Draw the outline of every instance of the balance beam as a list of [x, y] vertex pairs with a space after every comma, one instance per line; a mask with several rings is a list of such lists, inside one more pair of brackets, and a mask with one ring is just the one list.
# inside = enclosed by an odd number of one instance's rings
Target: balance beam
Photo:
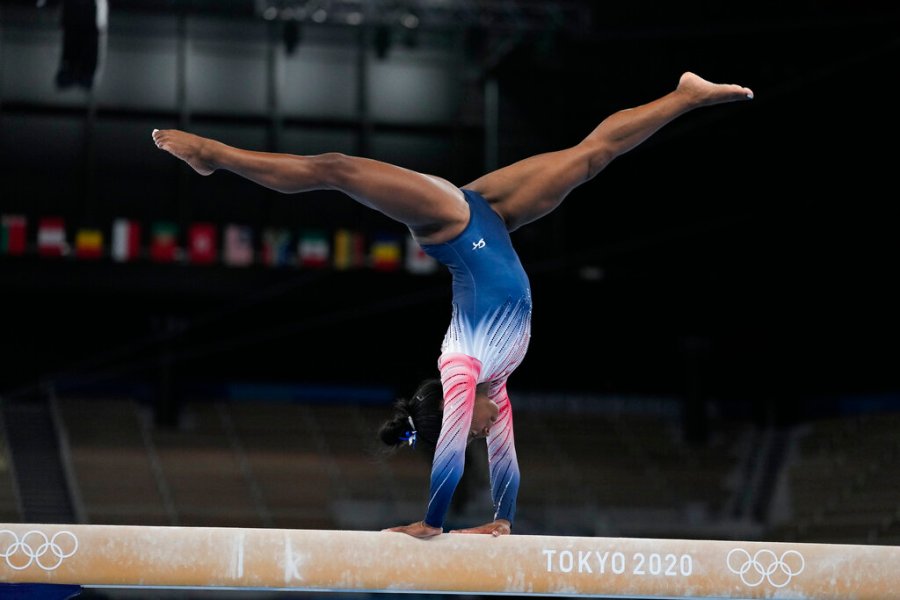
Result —
[[799, 598], [847, 600], [887, 600], [900, 597], [900, 547], [707, 540], [606, 538], [517, 535], [502, 536], [446, 534], [425, 541], [392, 532], [92, 525], [0, 524], [0, 583], [74, 584], [86, 587], [137, 588], [208, 588], [261, 590], [387, 592], [585, 596], [616, 598]]

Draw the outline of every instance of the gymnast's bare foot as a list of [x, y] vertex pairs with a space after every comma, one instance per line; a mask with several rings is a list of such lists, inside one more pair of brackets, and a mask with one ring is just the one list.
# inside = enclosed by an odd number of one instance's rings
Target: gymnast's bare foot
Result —
[[732, 84], [718, 84], [710, 82], [691, 72], [685, 72], [680, 78], [677, 91], [690, 95], [695, 106], [704, 106], [728, 102], [753, 99], [753, 92], [750, 88]]
[[157, 147], [184, 161], [201, 175], [208, 175], [215, 171], [215, 165], [209, 158], [211, 145], [217, 142], [178, 130], [163, 130], [153, 129], [152, 136]]

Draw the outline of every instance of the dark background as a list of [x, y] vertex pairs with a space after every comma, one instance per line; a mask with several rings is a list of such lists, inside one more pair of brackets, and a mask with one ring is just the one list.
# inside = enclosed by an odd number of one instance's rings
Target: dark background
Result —
[[[900, 54], [900, 17], [888, 3], [830, 2], [679, 3], [649, 2], [583, 3], [593, 17], [587, 30], [554, 32], [550, 42], [527, 33], [484, 72], [500, 86], [499, 157], [501, 164], [578, 142], [607, 114], [666, 94], [684, 70], [754, 88], [753, 102], [717, 106], [684, 116], [572, 194], [560, 211], [512, 235], [532, 280], [534, 303], [533, 339], [529, 354], [509, 388], [703, 398], [755, 418], [796, 419], [834, 409], [846, 399], [897, 398], [897, 300], [896, 141], [900, 135], [895, 82]], [[0, 256], [0, 292], [4, 317], [0, 395], [28, 394], [47, 381], [63, 386], [148, 384], [151, 400], [176, 405], [204, 382], [250, 381], [377, 386], [408, 394], [419, 378], [432, 375], [450, 313], [449, 276], [394, 273], [243, 269], [42, 259]], [[87, 118], [84, 106], [5, 100], [0, 96], [0, 206], [3, 213], [56, 211], [101, 223], [113, 213], [102, 194], [105, 177], [123, 180], [136, 213], [146, 216], [177, 215], [188, 220], [206, 210], [255, 222], [309, 220], [374, 229], [394, 226], [342, 197], [325, 193], [289, 198], [264, 192], [226, 173], [202, 180], [151, 147], [149, 129], [179, 124], [178, 112], [129, 110], [101, 105]], [[413, 133], [439, 138], [454, 136], [457, 151], [433, 162], [435, 173], [462, 185], [483, 171], [484, 123], [441, 123]], [[52, 130], [32, 130], [22, 124], [43, 116], [95, 120], [138, 132], [113, 152], [99, 147], [54, 148]], [[151, 16], [155, 11], [223, 12], [233, 19], [258, 19], [246, 3], [110, 2], [112, 34], [118, 11]], [[259, 125], [250, 117], [194, 114], [188, 124], [198, 132], [228, 125]], [[115, 151], [140, 155], [144, 171], [117, 171]], [[16, 70], [5, 62], [4, 90], [16, 85]], [[491, 49], [476, 49], [466, 59], [483, 66]], [[403, 125], [368, 123], [374, 131], [405, 132]], [[370, 155], [417, 167], [415, 156], [383, 156]], [[157, 181], [169, 181], [176, 195], [161, 195]], [[326, 130], [330, 123], [300, 123]], [[30, 2], [9, 2], [24, 11]], [[72, 159], [56, 164], [62, 151]]]

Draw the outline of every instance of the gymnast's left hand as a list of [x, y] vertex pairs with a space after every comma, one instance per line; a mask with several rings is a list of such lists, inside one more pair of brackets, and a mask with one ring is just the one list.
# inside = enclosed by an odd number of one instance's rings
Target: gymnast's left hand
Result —
[[509, 535], [511, 532], [511, 525], [509, 521], [504, 519], [498, 519], [492, 522], [482, 525], [476, 527], [457, 530], [451, 530], [451, 533], [478, 534], [490, 534], [495, 537], [502, 535]]
[[384, 529], [381, 531], [392, 532], [401, 532], [420, 539], [425, 539], [437, 536], [443, 532], [442, 528], [438, 528], [430, 526], [424, 523], [424, 520], [407, 525], [399, 526]]

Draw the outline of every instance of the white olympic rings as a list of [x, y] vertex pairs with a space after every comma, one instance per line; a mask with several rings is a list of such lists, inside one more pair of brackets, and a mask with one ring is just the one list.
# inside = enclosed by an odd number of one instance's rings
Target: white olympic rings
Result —
[[734, 548], [728, 554], [726, 560], [727, 565], [730, 571], [739, 575], [743, 583], [749, 587], [755, 587], [767, 580], [769, 584], [777, 588], [781, 588], [787, 585], [796, 576], [803, 572], [805, 565], [805, 561], [802, 555], [796, 550], [787, 550], [779, 557], [773, 550], [764, 549], [758, 550], [752, 557], [749, 552], [740, 548]]
[[43, 532], [36, 530], [30, 530], [20, 537], [13, 531], [3, 528], [0, 532], [0, 558], [5, 559], [7, 565], [14, 570], [24, 570], [34, 563], [43, 570], [50, 571], [57, 569], [61, 565], [63, 560], [74, 555], [78, 548], [78, 541], [75, 535], [68, 531], [58, 531], [50, 538]]

